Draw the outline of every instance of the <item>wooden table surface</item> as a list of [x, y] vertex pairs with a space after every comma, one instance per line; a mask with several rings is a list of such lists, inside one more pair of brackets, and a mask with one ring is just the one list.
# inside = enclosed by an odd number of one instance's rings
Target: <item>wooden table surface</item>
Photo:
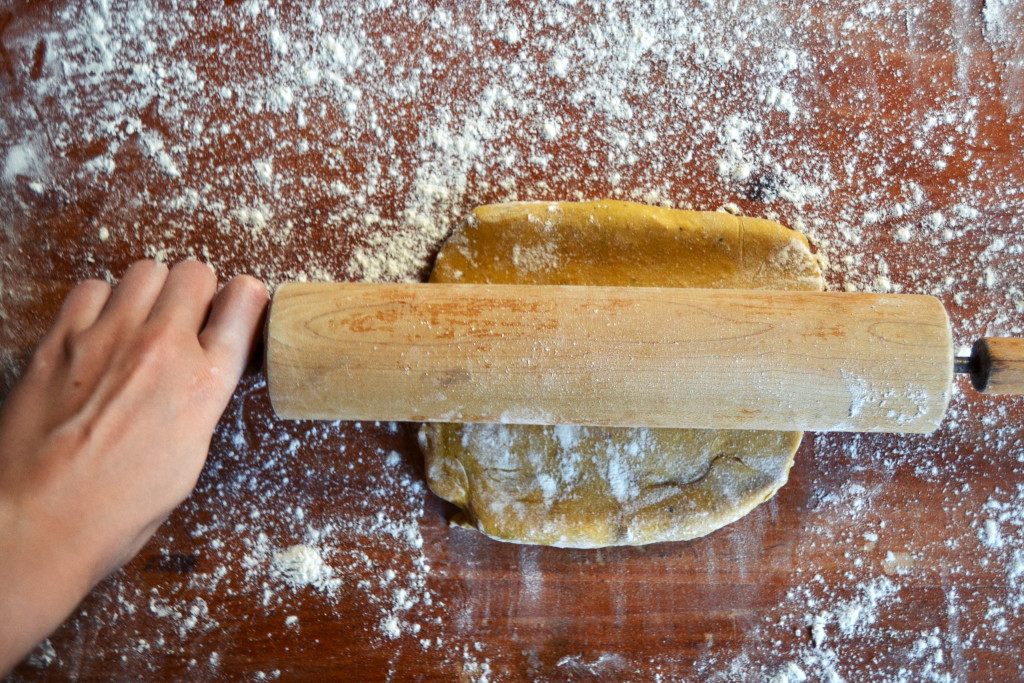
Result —
[[[947, 305], [957, 345], [983, 335], [1024, 335], [1024, 8], [1014, 0], [799, 3], [681, 2], [410, 3], [364, 0], [326, 5], [248, 1], [52, 3], [0, 2], [0, 392], [11, 385], [70, 284], [88, 275], [115, 279], [138, 257], [205, 259], [224, 277], [249, 271], [273, 285], [288, 280], [417, 280], [454, 224], [476, 204], [519, 199], [622, 198], [710, 210], [725, 206], [801, 228], [822, 256], [830, 289], [934, 293]], [[586, 551], [507, 545], [446, 525], [454, 510], [427, 492], [413, 425], [287, 422], [274, 419], [261, 378], [245, 379], [222, 420], [197, 489], [132, 563], [97, 587], [70, 620], [10, 676], [14, 680], [308, 679], [379, 680], [886, 681], [1021, 680], [1024, 624], [1024, 406], [1019, 398], [978, 398], [960, 380], [945, 424], [932, 436], [807, 434], [786, 487], [747, 517], [696, 542]], [[295, 588], [275, 566], [274, 555], [298, 543], [319, 554], [334, 579]]]

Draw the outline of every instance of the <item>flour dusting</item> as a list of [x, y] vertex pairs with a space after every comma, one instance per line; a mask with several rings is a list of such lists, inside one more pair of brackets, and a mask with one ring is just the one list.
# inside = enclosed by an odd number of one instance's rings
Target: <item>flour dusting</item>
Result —
[[[344, 3], [216, 2], [16, 3], [0, 15], [0, 387], [10, 387], [69, 282], [51, 282], [54, 272], [115, 281], [134, 257], [204, 260], [223, 277], [247, 271], [268, 282], [334, 280], [418, 281], [444, 240], [475, 204], [616, 198], [672, 207], [727, 211], [781, 221], [808, 237], [831, 290], [932, 294], [947, 307], [957, 348], [980, 336], [1024, 336], [1024, 124], [1024, 18], [1013, 0], [908, 4], [859, 1], [839, 8], [820, 0], [790, 3], [654, 2], [427, 3], [362, 0]], [[273, 641], [300, 661], [332, 661], [358, 650], [370, 674], [397, 681], [429, 662], [434, 676], [473, 681], [578, 678], [905, 682], [967, 680], [980, 669], [999, 681], [1022, 677], [1018, 643], [1024, 638], [1024, 439], [1020, 399], [980, 399], [958, 381], [941, 428], [931, 436], [808, 434], [784, 489], [750, 516], [701, 541], [660, 546], [525, 554], [445, 524], [450, 511], [427, 492], [409, 426], [383, 424], [285, 423], [272, 418], [261, 381], [247, 379], [219, 427], [199, 487], [134, 563], [98, 587], [67, 625], [39, 647], [15, 676], [147, 678], [287, 677], [292, 661], [254, 672], [243, 665]], [[588, 428], [557, 429], [551, 439], [566, 456], [536, 496], [540, 505], [557, 506], [563, 490], [589, 475], [579, 449]], [[600, 476], [612, 501], [637, 507], [652, 500], [629, 466], [635, 454], [619, 449]], [[520, 250], [521, 266], [538, 269], [566, 268], [544, 247]], [[495, 468], [510, 462], [501, 428], [468, 436], [492, 447]], [[344, 640], [308, 635], [346, 619]], [[850, 412], [877, 398], [853, 385]], [[918, 409], [912, 397], [893, 408], [910, 417]], [[269, 617], [239, 624], [239, 613]]]

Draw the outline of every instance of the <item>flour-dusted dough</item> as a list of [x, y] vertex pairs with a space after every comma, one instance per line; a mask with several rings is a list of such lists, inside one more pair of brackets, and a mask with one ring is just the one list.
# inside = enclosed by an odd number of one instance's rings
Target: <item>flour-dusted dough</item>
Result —
[[[463, 509], [453, 521], [504, 541], [573, 547], [631, 545], [696, 538], [731, 523], [771, 496], [784, 484], [802, 433], [788, 432], [468, 424], [427, 424], [420, 430], [420, 443], [425, 455], [428, 483], [434, 493]], [[443, 246], [429, 280], [435, 282], [550, 284], [821, 290], [824, 282], [803, 236], [774, 222], [725, 214], [666, 209], [618, 201], [572, 203], [515, 203], [478, 207]]]

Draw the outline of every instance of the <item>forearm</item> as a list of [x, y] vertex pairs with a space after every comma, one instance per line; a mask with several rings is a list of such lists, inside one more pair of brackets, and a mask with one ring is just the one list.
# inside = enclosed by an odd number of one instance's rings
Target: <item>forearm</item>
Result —
[[0, 501], [0, 582], [0, 593], [0, 677], [9, 670], [67, 618], [92, 586], [92, 574], [95, 570], [82, 555], [75, 555], [79, 542], [69, 544], [70, 539], [57, 528], [57, 522], [46, 514], [41, 518], [32, 512], [5, 501]]

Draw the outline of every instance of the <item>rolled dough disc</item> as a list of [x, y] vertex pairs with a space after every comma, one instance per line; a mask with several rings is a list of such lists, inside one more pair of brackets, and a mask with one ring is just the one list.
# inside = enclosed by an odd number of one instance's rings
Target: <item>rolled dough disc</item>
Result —
[[[802, 432], [782, 432], [435, 423], [424, 425], [419, 433], [430, 489], [462, 510], [452, 522], [504, 541], [570, 547], [629, 545], [698, 538], [736, 520], [773, 495], [786, 481]], [[551, 284], [812, 290], [823, 289], [822, 276], [803, 236], [771, 221], [720, 213], [674, 210], [618, 201], [572, 203], [525, 202], [477, 207], [440, 250], [430, 282]]]

